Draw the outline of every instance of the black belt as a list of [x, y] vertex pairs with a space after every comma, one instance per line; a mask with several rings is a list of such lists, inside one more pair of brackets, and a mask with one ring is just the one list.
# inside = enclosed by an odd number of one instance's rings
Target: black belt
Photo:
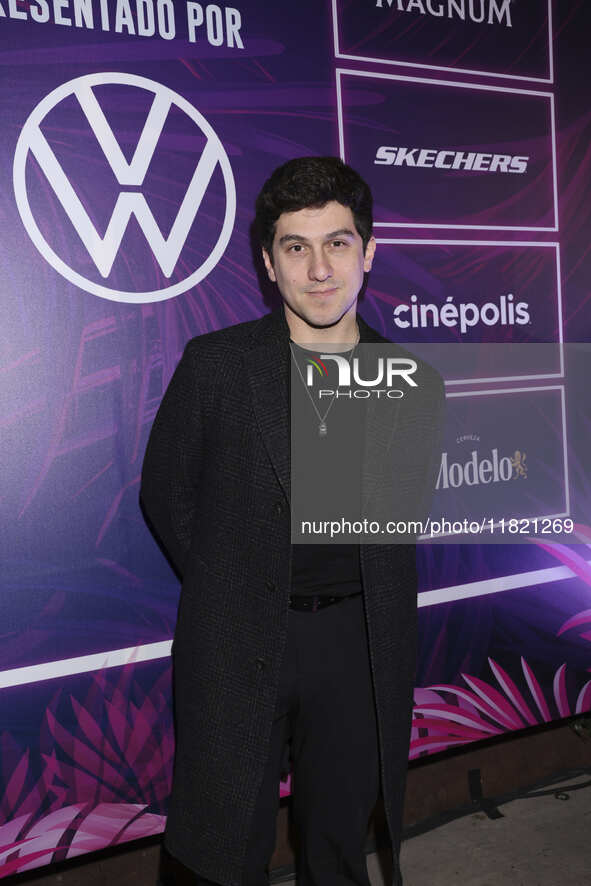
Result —
[[362, 591], [358, 591], [351, 594], [334, 596], [324, 595], [289, 595], [289, 607], [294, 610], [314, 612], [325, 607], [343, 600], [360, 595]]

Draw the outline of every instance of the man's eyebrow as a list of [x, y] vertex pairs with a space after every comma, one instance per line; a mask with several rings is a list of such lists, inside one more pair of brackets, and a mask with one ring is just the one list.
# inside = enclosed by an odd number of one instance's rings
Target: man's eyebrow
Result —
[[342, 228], [330, 233], [326, 237], [327, 240], [335, 239], [335, 238], [347, 236], [354, 239], [355, 233], [351, 230], [347, 228]]
[[[354, 239], [355, 235], [353, 231], [347, 228], [342, 228], [325, 235], [324, 239], [328, 241], [340, 237], [344, 237], [346, 236]], [[309, 241], [306, 237], [296, 234], [286, 234], [279, 239], [279, 245], [289, 242], [295, 242], [307, 244]]]

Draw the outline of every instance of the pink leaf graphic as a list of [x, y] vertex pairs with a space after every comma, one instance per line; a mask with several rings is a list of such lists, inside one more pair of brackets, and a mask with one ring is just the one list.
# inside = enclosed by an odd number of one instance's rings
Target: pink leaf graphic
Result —
[[591, 609], [580, 612], [563, 623], [556, 635], [559, 636], [565, 632], [575, 627], [579, 627], [582, 625], [591, 624]]
[[518, 717], [513, 709], [498, 691], [483, 681], [469, 675], [461, 674], [466, 683], [482, 698], [486, 700], [491, 707], [495, 710], [500, 717], [505, 717], [509, 724], [509, 728], [519, 729], [524, 725], [523, 721]]
[[511, 701], [515, 707], [527, 721], [531, 725], [537, 725], [536, 720], [515, 684], [508, 675], [493, 659], [489, 658], [489, 665], [499, 684]]
[[125, 829], [117, 843], [125, 842], [157, 834], [163, 832], [166, 820], [164, 816], [148, 813], [144, 813], [129, 824]]
[[137, 708], [131, 702], [130, 707], [134, 728], [130, 733], [126, 750], [126, 758], [131, 767], [135, 763], [148, 742], [150, 741], [153, 731], [152, 726]]
[[[128, 723], [126, 718], [116, 704], [113, 704], [105, 700], [105, 704], [107, 711], [110, 724], [117, 741], [121, 750], [124, 751], [126, 745], [128, 729]], [[123, 702], [122, 707], [125, 708], [126, 701], [123, 696], [122, 700]]]
[[[484, 681], [469, 675], [461, 675], [474, 691], [446, 684], [414, 689], [414, 697], [422, 702], [414, 707], [411, 734], [411, 758], [440, 750], [447, 746], [484, 737], [501, 732], [473, 711], [479, 711], [492, 721], [511, 731], [528, 723], [535, 726], [538, 722], [516, 685], [506, 672], [494, 660], [488, 659], [491, 669], [509, 702], [497, 690]], [[570, 716], [573, 706], [578, 713], [591, 706], [591, 680], [580, 691], [575, 705], [570, 703], [566, 686], [566, 665], [562, 665], [554, 674], [553, 693], [559, 716]], [[547, 722], [551, 719], [549, 706], [536, 677], [526, 660], [522, 656], [521, 661], [523, 673], [532, 697], [543, 720]], [[457, 705], [447, 704], [437, 692], [452, 694], [457, 700]], [[509, 717], [509, 709], [514, 716]]]
[[[165, 817], [158, 808], [164, 809], [170, 791], [174, 746], [170, 700], [170, 667], [161, 673], [148, 692], [133, 679], [133, 669], [124, 666], [115, 673], [99, 672], [93, 675], [85, 698], [69, 697], [75, 720], [64, 727], [59, 715], [66, 701], [60, 690], [56, 692], [46, 710], [41, 732], [38, 756], [40, 775], [32, 772], [27, 753], [23, 752], [8, 733], [0, 734], [0, 758], [7, 785], [3, 811], [13, 819], [1, 827], [0, 878], [47, 863], [146, 835], [159, 833], [164, 829]], [[90, 810], [85, 816], [78, 811], [82, 808]]]
[[82, 731], [86, 737], [92, 744], [97, 751], [106, 755], [115, 763], [119, 762], [119, 757], [113, 749], [104, 735], [104, 731], [86, 709], [72, 696], [69, 697], [78, 723]]
[[20, 857], [27, 855], [32, 852], [37, 853], [44, 849], [46, 854], [42, 857], [38, 855], [35, 860], [19, 866], [18, 870], [22, 871], [30, 869], [51, 861], [55, 852], [71, 822], [84, 807], [83, 803], [63, 808], [46, 816], [29, 830], [27, 835], [28, 841], [26, 848], [19, 852]]
[[30, 814], [18, 817], [0, 826], [0, 860], [3, 853], [10, 851], [11, 844], [13, 845], [21, 830], [31, 817]]
[[499, 716], [492, 707], [479, 698], [475, 693], [465, 689], [451, 685], [445, 684], [437, 684], [431, 688], [441, 691], [448, 692], [463, 700], [468, 702], [476, 708], [484, 713], [493, 720], [503, 724], [509, 728], [512, 728], [512, 721], [507, 721], [507, 718]]
[[4, 878], [18, 871], [27, 870], [46, 864], [44, 860], [47, 853], [43, 849], [17, 858], [5, 863], [0, 866], [0, 878]]
[[123, 786], [123, 779], [121, 774], [85, 744], [65, 730], [57, 721], [49, 709], [46, 713], [48, 725], [58, 745], [81, 767], [76, 770], [77, 790], [77, 796], [84, 796], [87, 791], [92, 791], [94, 784], [94, 776], [87, 773], [99, 773], [114, 786]]
[[585, 712], [591, 709], [591, 679], [582, 688], [578, 696], [576, 704], [575, 713], [577, 714]]
[[49, 779], [53, 780], [53, 777], [56, 776], [62, 780], [61, 770], [62, 768], [61, 763], [58, 761], [55, 749], [54, 748], [50, 754], [42, 754], [42, 757], [45, 763], [45, 767], [44, 772]]
[[430, 704], [415, 707], [415, 713], [426, 713], [434, 717], [440, 718], [469, 726], [475, 726], [483, 732], [491, 734], [501, 734], [501, 730], [489, 724], [481, 718], [468, 712], [462, 712], [458, 707], [450, 705], [431, 705]]
[[[37, 813], [41, 806], [47, 799], [48, 792], [42, 776], [32, 787], [28, 794], [27, 793], [14, 814], [18, 815], [33, 811]], [[49, 808], [53, 811], [56, 807], [56, 803], [51, 803]], [[63, 805], [58, 803], [57, 805]]]
[[[26, 838], [4, 845], [0, 845], [0, 863], [4, 862], [8, 855], [13, 855], [16, 849], [20, 847], [25, 846], [30, 842], [30, 838]], [[2, 869], [0, 865], [0, 871]]]
[[558, 710], [562, 717], [567, 717], [571, 715], [566, 690], [566, 683], [565, 679], [566, 663], [564, 663], [556, 672], [554, 677], [553, 686], [554, 695]]
[[94, 804], [97, 792], [102, 800], [115, 802], [120, 799], [122, 793], [129, 795], [133, 790], [121, 780], [121, 785], [115, 788], [103, 782], [99, 774], [95, 774], [81, 769], [79, 763], [75, 762], [75, 764], [61, 763], [61, 772], [65, 782], [69, 787], [69, 795], [77, 797], [83, 796], [87, 801]]
[[587, 584], [591, 586], [591, 567], [584, 558], [566, 546], [558, 543], [548, 543], [537, 541], [533, 539], [533, 543], [549, 553], [561, 562], [567, 566]]
[[443, 702], [443, 699], [437, 692], [433, 691], [433, 687], [426, 688], [420, 687], [414, 687], [414, 704], [438, 703]]
[[67, 858], [71, 858], [89, 851], [111, 845], [123, 828], [144, 809], [145, 805], [135, 804], [112, 804], [102, 803], [90, 812], [81, 823], [72, 840], [70, 848], [67, 854]]
[[162, 709], [166, 707], [165, 701], [160, 694], [158, 698], [159, 704], [159, 709], [156, 708], [151, 697], [146, 695], [139, 709], [143, 718], [152, 724], [156, 722], [159, 714]]
[[531, 693], [541, 715], [545, 722], [549, 722], [551, 718], [548, 706], [544, 698], [542, 691], [534, 674], [525, 659], [521, 657], [522, 668]]
[[439, 719], [425, 717], [427, 718], [413, 720], [413, 725], [419, 728], [429, 729], [431, 734], [451, 735], [468, 738], [474, 740], [480, 740], [483, 736], [483, 731], [447, 721], [444, 725]]
[[29, 751], [27, 750], [21, 758], [6, 786], [5, 795], [3, 801], [3, 807], [7, 802], [9, 807], [6, 813], [7, 819], [13, 813], [18, 803], [25, 781], [29, 765]]

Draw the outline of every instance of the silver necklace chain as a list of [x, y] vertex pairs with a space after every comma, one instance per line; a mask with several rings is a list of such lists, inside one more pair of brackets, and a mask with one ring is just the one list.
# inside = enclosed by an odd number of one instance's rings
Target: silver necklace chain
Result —
[[[327, 426], [326, 419], [336, 399], [336, 392], [334, 393], [328, 406], [323, 416], [321, 415], [307, 386], [297, 359], [294, 353], [291, 340], [290, 343], [290, 350], [304, 388], [307, 393], [318, 419], [318, 430], [320, 438], [327, 436]], [[354, 345], [348, 360], [350, 366], [355, 351], [360, 339], [360, 332], [358, 327], [357, 335], [357, 339]]]

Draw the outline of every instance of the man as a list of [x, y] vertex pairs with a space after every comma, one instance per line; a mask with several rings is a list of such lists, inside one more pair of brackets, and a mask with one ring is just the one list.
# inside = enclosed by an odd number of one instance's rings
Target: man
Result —
[[[393, 884], [401, 883], [398, 858], [416, 650], [416, 574], [414, 545], [292, 545], [290, 530], [290, 366], [307, 348], [352, 350], [356, 344], [386, 342], [357, 315], [357, 298], [374, 256], [371, 193], [359, 175], [336, 157], [291, 160], [273, 173], [257, 199], [257, 220], [265, 266], [283, 301], [282, 309], [260, 318], [190, 340], [160, 407], [147, 448], [142, 477], [142, 505], [183, 581], [173, 648], [177, 754], [165, 843], [171, 852], [199, 875], [199, 882], [238, 886], [264, 886], [274, 843], [280, 779], [287, 741], [291, 740], [293, 811], [298, 836], [297, 869], [299, 886], [369, 885], [363, 851], [369, 817], [381, 786], [393, 851]], [[419, 497], [432, 486], [438, 455], [435, 436], [441, 424], [444, 391], [438, 374], [420, 362], [420, 394], [400, 414], [406, 437], [394, 436]], [[317, 428], [328, 441], [338, 408], [323, 414]], [[291, 391], [292, 397], [307, 397], [302, 385]]]

